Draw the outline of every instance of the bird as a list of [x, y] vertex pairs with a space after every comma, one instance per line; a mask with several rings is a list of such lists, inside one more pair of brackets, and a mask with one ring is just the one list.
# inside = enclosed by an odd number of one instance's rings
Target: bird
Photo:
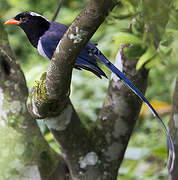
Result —
[[[41, 15], [37, 13], [29, 11], [25, 11], [18, 14], [13, 18], [5, 22], [6, 25], [16, 25], [20, 27], [24, 31], [30, 42], [38, 51], [40, 55], [50, 60], [51, 60], [58, 44], [61, 39], [69, 27], [65, 25], [58, 22], [53, 21], [49, 21], [48, 19]], [[173, 141], [169, 132], [166, 126], [160, 116], [138, 88], [129, 80], [125, 76], [118, 68], [111, 63], [97, 47], [97, 44], [93, 43], [89, 41], [80, 53], [75, 62], [74, 67], [75, 68], [80, 70], [84, 69], [90, 71], [100, 78], [107, 77], [105, 73], [98, 65], [98, 60], [105, 64], [117, 77], [121, 79], [123, 83], [127, 85], [143, 102], [145, 102], [153, 114], [154, 116], [158, 118], [165, 133], [167, 137], [169, 148], [169, 152], [167, 164], [169, 171], [173, 171], [175, 156], [175, 150]]]

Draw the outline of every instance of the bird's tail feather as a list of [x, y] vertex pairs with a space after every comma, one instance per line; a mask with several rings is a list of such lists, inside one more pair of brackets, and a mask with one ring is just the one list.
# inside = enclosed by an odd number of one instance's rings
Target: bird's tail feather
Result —
[[144, 101], [149, 108], [150, 110], [153, 114], [155, 116], [158, 118], [165, 133], [167, 137], [169, 148], [169, 153], [168, 157], [167, 166], [170, 172], [173, 170], [175, 158], [175, 153], [174, 144], [170, 134], [164, 123], [159, 115], [153, 107], [149, 102], [144, 96], [139, 89], [137, 89], [135, 85], [125, 77], [123, 73], [118, 69], [109, 61], [107, 59], [103, 54], [99, 53], [100, 54], [93, 54], [93, 55], [95, 58], [100, 60], [114, 73], [132, 90], [142, 101]]

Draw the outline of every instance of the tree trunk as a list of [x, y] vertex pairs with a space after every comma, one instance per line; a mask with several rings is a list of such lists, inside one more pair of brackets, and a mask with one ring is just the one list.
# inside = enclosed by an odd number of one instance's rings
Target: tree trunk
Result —
[[170, 120], [169, 123], [169, 127], [171, 134], [174, 139], [175, 149], [176, 156], [175, 157], [175, 166], [172, 172], [170, 173], [169, 174], [169, 180], [177, 180], [178, 174], [177, 167], [178, 169], [178, 159], [177, 155], [178, 153], [178, 132], [177, 134], [178, 130], [178, 77], [176, 80], [176, 84], [174, 92], [173, 101], [173, 107]]
[[26, 102], [28, 95], [28, 91], [23, 73], [22, 72], [9, 45], [7, 35], [2, 26], [2, 22], [0, 22], [0, 143], [0, 177], [4, 180], [8, 179], [19, 180], [23, 179], [38, 180], [47, 180], [50, 174], [54, 172], [57, 167], [63, 167], [63, 169], [61, 168], [60, 176], [64, 178], [67, 172], [65, 163], [62, 157], [56, 154], [49, 146], [42, 135], [36, 122], [30, 115], [26, 107]]

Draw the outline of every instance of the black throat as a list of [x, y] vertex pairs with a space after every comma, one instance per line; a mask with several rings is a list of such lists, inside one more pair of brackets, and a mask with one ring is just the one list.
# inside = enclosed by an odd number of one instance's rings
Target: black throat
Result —
[[32, 45], [33, 45], [36, 49], [38, 45], [38, 41], [43, 34], [48, 30], [50, 26], [50, 22], [45, 19], [44, 19], [39, 16], [40, 17], [35, 17], [37, 18], [33, 21], [29, 21], [28, 23], [24, 24], [23, 23], [19, 25], [22, 29], [23, 29]]

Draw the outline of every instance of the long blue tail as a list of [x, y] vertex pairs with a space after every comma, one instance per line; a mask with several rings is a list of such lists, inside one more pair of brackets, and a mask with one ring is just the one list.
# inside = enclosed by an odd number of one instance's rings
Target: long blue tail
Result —
[[173, 141], [169, 133], [169, 132], [160, 116], [159, 115], [149, 102], [144, 96], [139, 89], [137, 89], [135, 85], [125, 77], [123, 73], [118, 69], [109, 61], [107, 59], [103, 54], [99, 53], [95, 54], [94, 52], [93, 55], [95, 58], [100, 60], [114, 73], [132, 90], [142, 101], [144, 101], [149, 108], [155, 117], [156, 116], [158, 118], [165, 133], [166, 134], [169, 146], [169, 153], [168, 157], [167, 166], [170, 172], [173, 170], [175, 157], [175, 150]]

